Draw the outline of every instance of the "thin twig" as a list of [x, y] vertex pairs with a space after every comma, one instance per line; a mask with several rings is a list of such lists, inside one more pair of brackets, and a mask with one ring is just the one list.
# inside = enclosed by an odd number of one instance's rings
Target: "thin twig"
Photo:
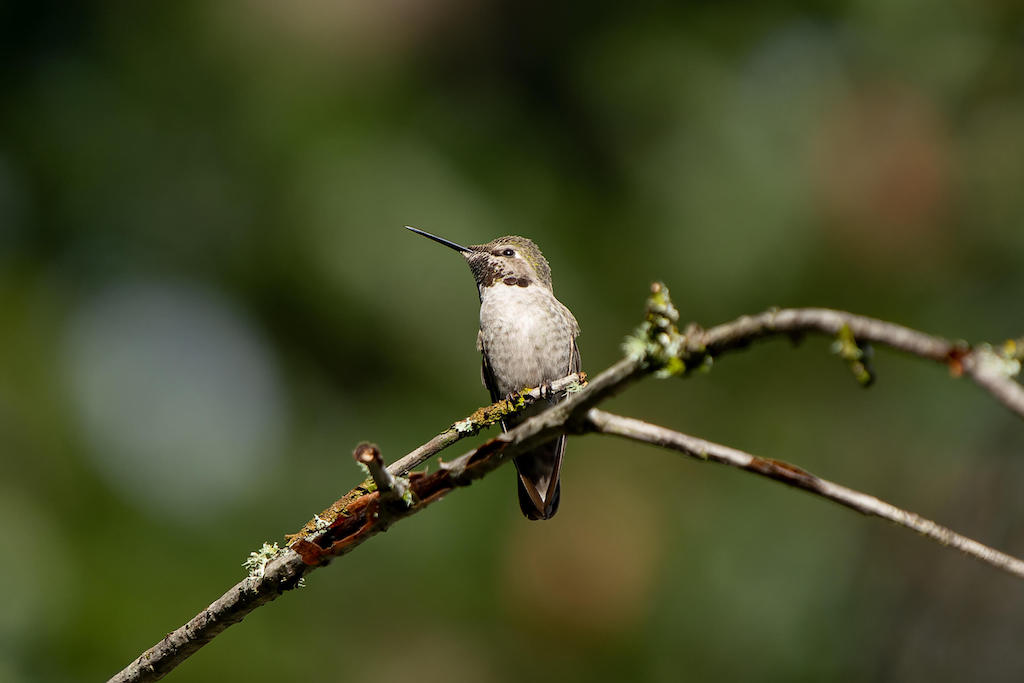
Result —
[[[388, 470], [393, 474], [400, 476], [408, 473], [430, 458], [459, 440], [476, 434], [481, 429], [496, 423], [513, 411], [509, 409], [507, 401], [503, 400], [479, 409], [462, 420], [456, 422], [446, 430], [388, 466]], [[573, 373], [551, 383], [551, 391], [557, 396], [586, 381], [586, 373]], [[541, 388], [535, 388], [521, 394], [526, 405], [541, 399]]]
[[822, 308], [773, 309], [753, 316], [743, 316], [734, 321], [718, 325], [705, 331], [692, 340], [716, 357], [726, 351], [747, 346], [752, 342], [772, 336], [788, 335], [816, 332], [835, 337], [847, 326], [857, 340], [888, 346], [922, 358], [947, 363], [953, 351], [961, 346], [939, 337], [920, 332], [904, 326], [842, 311]]
[[379, 448], [375, 444], [364, 443], [358, 445], [354, 451], [353, 456], [356, 462], [366, 467], [378, 491], [381, 504], [388, 505], [404, 500], [408, 491], [408, 482], [395, 477], [384, 465]]
[[1007, 408], [1024, 419], [1024, 389], [998, 360], [998, 355], [984, 345], [973, 349], [961, 340], [955, 342], [896, 324], [837, 310], [816, 308], [773, 310], [745, 317], [687, 336], [686, 353], [692, 356], [706, 355], [716, 357], [730, 351], [746, 347], [752, 342], [776, 336], [815, 333], [836, 336], [847, 327], [857, 341], [886, 346], [921, 358], [946, 364], [954, 376], [965, 374]]
[[[463, 439], [476, 434], [482, 429], [497, 423], [504, 418], [521, 410], [541, 398], [541, 388], [535, 388], [520, 393], [521, 401], [514, 405], [504, 399], [478, 409], [387, 467], [388, 472], [395, 476], [406, 476], [433, 456]], [[297, 533], [285, 535], [291, 545], [298, 539], [315, 542], [318, 536], [341, 516], [346, 516], [350, 507], [374, 488], [363, 482], [316, 515]], [[577, 387], [583, 387], [587, 377], [585, 372], [570, 374], [551, 383], [552, 392], [556, 395], [563, 394]]]
[[589, 426], [595, 432], [617, 436], [678, 451], [697, 459], [720, 463], [773, 479], [843, 505], [864, 514], [879, 517], [916, 532], [1020, 578], [1024, 578], [1024, 561], [999, 551], [955, 532], [930, 520], [869, 495], [821, 478], [791, 464], [754, 455], [632, 418], [620, 416], [592, 408], [587, 415]]

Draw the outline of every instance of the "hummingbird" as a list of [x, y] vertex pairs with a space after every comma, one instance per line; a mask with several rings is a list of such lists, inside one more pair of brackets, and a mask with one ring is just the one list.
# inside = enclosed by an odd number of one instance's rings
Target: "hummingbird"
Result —
[[[580, 356], [576, 341], [580, 330], [574, 316], [553, 294], [550, 267], [537, 245], [527, 237], [503, 236], [485, 244], [464, 246], [413, 227], [405, 226], [409, 230], [457, 251], [465, 258], [476, 281], [480, 302], [480, 326], [476, 345], [482, 356], [482, 380], [494, 403], [527, 388], [546, 387], [553, 381], [580, 370]], [[550, 519], [557, 511], [560, 498], [560, 472], [566, 437], [561, 436], [515, 458], [518, 498], [522, 513], [530, 520]], [[552, 396], [502, 421], [502, 428], [505, 432], [556, 401]]]

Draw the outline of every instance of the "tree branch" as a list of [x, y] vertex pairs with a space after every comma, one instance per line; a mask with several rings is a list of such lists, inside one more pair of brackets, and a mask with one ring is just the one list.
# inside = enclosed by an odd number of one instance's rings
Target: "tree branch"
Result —
[[846, 312], [820, 308], [771, 310], [754, 316], [745, 316], [705, 331], [697, 329], [687, 335], [686, 354], [691, 360], [722, 355], [729, 351], [743, 348], [756, 341], [776, 336], [795, 336], [813, 332], [838, 337], [845, 327], [858, 342], [883, 345], [921, 358], [946, 364], [955, 378], [964, 373], [1011, 411], [1024, 419], [1024, 387], [1011, 378], [1020, 371], [1021, 345], [1010, 341], [997, 351], [985, 344], [973, 349], [965, 342], [948, 340], [899, 325]]
[[719, 463], [771, 478], [840, 504], [867, 515], [876, 516], [917, 532], [943, 545], [955, 548], [966, 554], [1020, 578], [1024, 578], [1024, 561], [1011, 556], [955, 532], [930, 520], [869, 495], [818, 477], [794, 465], [773, 459], [761, 457], [638, 420], [592, 409], [587, 415], [589, 429], [595, 432], [616, 436], [678, 451], [697, 459]]
[[[169, 634], [108, 681], [120, 683], [158, 680], [231, 625], [239, 622], [252, 611], [298, 585], [306, 574], [331, 558], [345, 554], [400, 519], [420, 511], [457, 486], [466, 485], [526, 448], [507, 439], [504, 446], [499, 446], [492, 440], [431, 475], [412, 473], [408, 482], [414, 504], [404, 509], [393, 509], [383, 518], [377, 515], [379, 495], [371, 481], [363, 482], [310, 521], [301, 531], [289, 537], [291, 547], [264, 546], [267, 551], [262, 561], [250, 570], [250, 576], [239, 582], [187, 623]], [[521, 393], [521, 399], [513, 404], [505, 400], [481, 408], [382, 471], [400, 477], [443, 449], [539, 399], [541, 395], [540, 387]], [[540, 421], [532, 418], [504, 436], [537, 443]], [[585, 380], [585, 373], [574, 373], [551, 384], [551, 390], [557, 393], [569, 391]], [[473, 454], [484, 452], [489, 447], [493, 453], [471, 463]], [[557, 426], [546, 429], [547, 439], [557, 433]], [[366, 452], [357, 448], [354, 458]], [[505, 448], [510, 449], [506, 458], [501, 456]]]
[[[497, 423], [503, 418], [518, 411], [541, 398], [541, 388], [534, 388], [520, 393], [520, 401], [513, 406], [505, 400], [481, 408], [462, 420], [456, 422], [446, 430], [387, 467], [393, 475], [400, 476], [406, 474], [420, 465], [428, 459], [463, 438], [477, 434], [480, 430]], [[581, 386], [586, 382], [586, 372], [571, 374], [551, 383], [551, 390], [555, 396], [563, 395], [568, 391]]]
[[[288, 548], [266, 545], [249, 560], [250, 574], [186, 624], [170, 634], [110, 680], [119, 682], [156, 680], [249, 612], [299, 584], [306, 573], [348, 552], [400, 519], [416, 514], [457, 487], [467, 485], [514, 458], [561, 433], [598, 432], [658, 445], [779, 480], [859, 511], [892, 521], [1022, 578], [1023, 562], [921, 517], [867, 495], [817, 477], [784, 462], [762, 458], [653, 425], [599, 411], [593, 407], [646, 375], [684, 375], [720, 356], [758, 340], [781, 335], [792, 337], [814, 332], [837, 337], [844, 343], [840, 354], [849, 361], [859, 358], [857, 343], [882, 344], [922, 358], [947, 364], [954, 376], [966, 374], [1008, 408], [1024, 418], [1024, 389], [1011, 378], [1020, 368], [1020, 353], [1011, 343], [996, 351], [985, 345], [975, 349], [894, 324], [830, 309], [782, 309], [747, 317], [706, 330], [692, 325], [683, 335], [676, 326], [679, 317], [663, 285], [653, 285], [645, 322], [626, 342], [627, 356], [576, 391], [585, 375], [571, 375], [551, 384], [554, 391], [567, 393], [566, 399], [429, 474], [410, 472], [434, 454], [517, 411], [540, 397], [540, 389], [524, 391], [516, 401], [501, 401], [478, 410], [384, 469], [376, 449], [355, 452], [374, 475], [324, 510], [289, 538]], [[409, 474], [408, 485], [395, 479]], [[396, 498], [404, 498], [407, 505], [396, 504]], [[386, 504], [387, 514], [378, 514]]]

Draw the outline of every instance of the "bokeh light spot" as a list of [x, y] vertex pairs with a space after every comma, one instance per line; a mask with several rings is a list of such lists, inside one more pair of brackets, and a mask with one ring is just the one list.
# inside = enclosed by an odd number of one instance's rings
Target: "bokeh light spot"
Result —
[[67, 378], [72, 401], [85, 432], [93, 464], [117, 491], [143, 508], [182, 519], [193, 519], [237, 500], [262, 479], [278, 453], [285, 426], [285, 414], [275, 362], [255, 330], [222, 297], [193, 285], [137, 282], [117, 284], [85, 302], [72, 317], [67, 336]]

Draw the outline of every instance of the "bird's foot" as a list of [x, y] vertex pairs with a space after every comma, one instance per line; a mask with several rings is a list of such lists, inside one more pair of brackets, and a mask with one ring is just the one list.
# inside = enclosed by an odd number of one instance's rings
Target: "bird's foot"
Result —
[[545, 381], [540, 384], [539, 388], [540, 398], [543, 400], [550, 400], [554, 395], [551, 382]]

